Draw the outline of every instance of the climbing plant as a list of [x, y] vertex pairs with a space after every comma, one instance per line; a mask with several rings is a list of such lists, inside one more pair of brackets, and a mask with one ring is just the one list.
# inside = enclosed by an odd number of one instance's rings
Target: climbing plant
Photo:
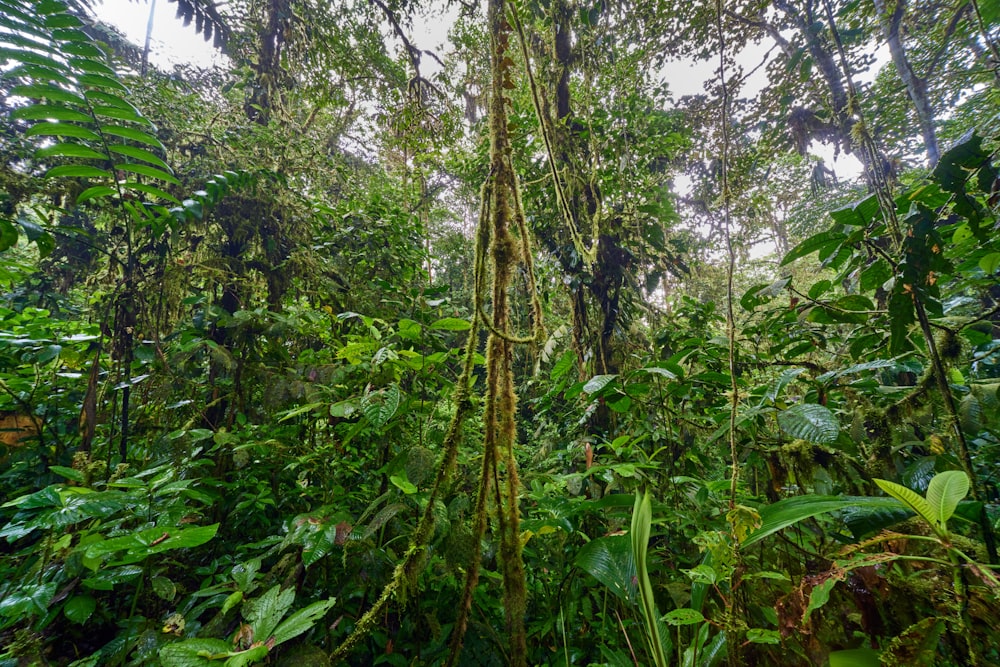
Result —
[[[182, 14], [231, 58], [215, 68], [146, 66], [85, 7], [51, 0], [0, 0], [0, 618], [0, 665], [502, 664], [865, 665], [997, 664], [997, 597], [998, 305], [996, 11], [989, 3], [868, 5], [831, 0], [720, 3], [416, 2], [177, 4]], [[677, 96], [680, 55], [710, 63], [702, 92]], [[443, 45], [422, 38], [424, 23], [453, 26]], [[884, 39], [897, 55], [885, 63], [871, 58]]]

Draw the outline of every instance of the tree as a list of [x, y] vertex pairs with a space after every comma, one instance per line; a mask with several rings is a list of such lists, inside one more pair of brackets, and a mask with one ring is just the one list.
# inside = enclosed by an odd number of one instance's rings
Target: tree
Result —
[[[198, 31], [214, 40], [224, 25], [232, 68], [138, 72], [139, 49], [101, 46], [81, 12], [56, 0], [0, 0], [0, 261], [0, 661], [59, 665], [452, 664], [710, 664], [997, 664], [997, 497], [991, 482], [1000, 448], [997, 272], [1000, 268], [997, 90], [988, 62], [998, 18], [993, 6], [816, 2], [606, 4], [568, 1], [451, 6], [449, 44], [432, 54], [410, 37], [420, 13], [444, 3], [178, 2]], [[718, 66], [703, 94], [674, 101], [661, 68], [681, 54]], [[810, 151], [823, 139], [864, 158], [865, 177], [835, 174]], [[863, 71], [887, 34], [901, 55], [870, 78]], [[935, 168], [912, 167], [923, 154], [929, 126], [941, 146]], [[746, 61], [756, 39], [774, 47], [764, 61]], [[745, 82], [767, 72], [760, 92]]]
[[915, 74], [907, 56], [901, 37], [901, 26], [906, 7], [905, 2], [898, 1], [890, 13], [884, 0], [878, 0], [873, 4], [889, 47], [893, 63], [901, 79], [914, 106], [923, 138], [930, 168], [934, 167], [939, 159], [939, 151], [934, 123], [933, 109], [927, 96], [926, 81]]

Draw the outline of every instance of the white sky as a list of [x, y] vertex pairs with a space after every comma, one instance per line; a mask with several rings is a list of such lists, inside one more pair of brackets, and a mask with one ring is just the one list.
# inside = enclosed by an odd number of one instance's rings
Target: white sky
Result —
[[[166, 0], [152, 0], [155, 5], [150, 62], [167, 70], [175, 63], [191, 63], [202, 65], [222, 62], [217, 50], [195, 33], [193, 24], [185, 27], [181, 19], [175, 18], [177, 5]], [[133, 42], [141, 47], [144, 42], [151, 4], [148, 0], [100, 0], [94, 9], [100, 19], [115, 26]], [[408, 35], [415, 45], [440, 52], [447, 42], [447, 33], [454, 19], [454, 12], [432, 11], [429, 16], [417, 17]], [[677, 96], [702, 93], [704, 81], [712, 76], [715, 64], [694, 64], [679, 63], [670, 66], [670, 89]], [[751, 87], [762, 86], [766, 83], [762, 71], [749, 83]], [[429, 66], [434, 59], [425, 59]], [[761, 49], [761, 57], [766, 49]]]
[[[193, 24], [185, 27], [180, 19], [175, 18], [177, 5], [163, 0], [152, 0], [155, 7], [150, 63], [167, 70], [177, 63], [193, 63], [198, 65], [221, 64], [226, 60], [212, 46], [195, 33]], [[140, 0], [102, 0], [95, 8], [99, 17], [115, 26], [137, 45], [143, 45], [151, 4]], [[442, 52], [447, 40], [447, 33], [454, 20], [454, 12], [432, 11], [429, 16], [415, 17], [409, 37], [418, 47]], [[676, 97], [702, 93], [704, 82], [713, 76], [716, 62], [706, 63], [677, 62], [667, 66], [667, 79], [671, 90]], [[854, 157], [842, 155], [835, 160], [832, 146], [813, 145], [812, 150], [836, 170], [839, 178], [853, 178], [861, 172], [861, 165]], [[768, 45], [761, 45], [749, 48], [741, 57], [745, 71], [752, 71], [768, 53]], [[750, 91], [764, 87], [767, 82], [765, 68], [759, 68], [748, 80], [744, 89]], [[436, 62], [430, 58], [425, 58], [425, 76], [431, 74]]]
[[[137, 45], [143, 45], [151, 6], [154, 11], [150, 63], [168, 71], [174, 64], [223, 65], [226, 58], [194, 32], [194, 25], [184, 26], [182, 20], [175, 17], [177, 5], [163, 0], [100, 0], [94, 9], [101, 19], [115, 26]], [[414, 18], [413, 25], [407, 29], [408, 37], [418, 48], [431, 49], [440, 54], [446, 49], [448, 32], [455, 19], [455, 10], [433, 10]], [[713, 77], [717, 61], [697, 63], [678, 61], [667, 65], [665, 78], [674, 97], [704, 93], [704, 83]], [[749, 46], [739, 57], [744, 71], [752, 73], [740, 92], [745, 95], [767, 86], [766, 67], [758, 67], [766, 57], [775, 57], [767, 44]], [[855, 157], [841, 153], [839, 157], [835, 157], [833, 147], [814, 143], [810, 152], [821, 157], [840, 179], [855, 180], [862, 172], [862, 165]], [[682, 195], [690, 191], [691, 179], [680, 173], [675, 180], [675, 189]], [[431, 58], [425, 58], [425, 76], [432, 76], [438, 64]], [[767, 254], [773, 250], [768, 243], [754, 249], [754, 255]], [[888, 58], [881, 53], [880, 61], [871, 69], [870, 78]], [[388, 39], [398, 42], [385, 25], [384, 30]]]
[[174, 64], [191, 63], [203, 66], [221, 63], [225, 60], [213, 46], [196, 34], [193, 23], [185, 28], [181, 19], [174, 18], [178, 4], [160, 0], [145, 1], [129, 0], [97, 0], [101, 3], [94, 6], [95, 12], [100, 19], [115, 26], [131, 41], [141, 48], [144, 43], [151, 6], [155, 5], [153, 30], [151, 44], [150, 62], [160, 68], [170, 70]]

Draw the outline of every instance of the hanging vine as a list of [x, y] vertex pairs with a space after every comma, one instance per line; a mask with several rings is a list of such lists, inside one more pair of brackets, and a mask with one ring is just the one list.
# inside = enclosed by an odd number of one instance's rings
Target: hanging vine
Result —
[[[485, 436], [483, 458], [475, 511], [472, 558], [467, 570], [447, 665], [457, 665], [481, 565], [481, 545], [488, 523], [489, 498], [494, 497], [499, 536], [499, 554], [504, 587], [504, 607], [510, 644], [509, 660], [512, 665], [527, 665], [527, 647], [524, 620], [527, 592], [520, 533], [519, 484], [514, 449], [516, 442], [516, 398], [513, 379], [513, 345], [520, 343], [539, 343], [544, 335], [541, 304], [538, 299], [530, 245], [508, 133], [507, 91], [515, 87], [512, 76], [514, 61], [507, 55], [512, 27], [506, 17], [505, 0], [490, 0], [487, 18], [491, 43], [491, 89], [489, 111], [490, 149], [490, 170], [482, 191], [483, 205], [478, 236], [476, 270], [477, 312], [491, 332], [487, 342], [487, 384], [484, 413]], [[525, 266], [531, 302], [533, 332], [528, 336], [511, 336], [508, 295], [513, 269], [518, 261]], [[490, 288], [492, 315], [483, 312], [483, 294]], [[512, 228], [517, 230], [519, 239], [512, 234]], [[488, 268], [493, 280], [489, 286]], [[486, 254], [492, 262], [487, 268]]]
[[[732, 529], [732, 558], [734, 563], [739, 564], [739, 535], [747, 522], [754, 523], [757, 517], [752, 511], [736, 503], [740, 474], [739, 451], [737, 437], [737, 419], [740, 397], [737, 373], [736, 327], [734, 305], [734, 281], [736, 257], [732, 236], [731, 196], [729, 178], [730, 144], [730, 94], [726, 68], [726, 38], [723, 25], [723, 0], [716, 0], [716, 24], [719, 42], [719, 73], [721, 92], [720, 124], [722, 140], [720, 163], [721, 199], [726, 246], [728, 258], [726, 276], [726, 315], [730, 385], [729, 428], [728, 439], [731, 459], [728, 521]], [[724, 620], [727, 637], [726, 645], [730, 665], [742, 664], [739, 637], [741, 630], [741, 613], [737, 591], [740, 585], [740, 567], [735, 567], [730, 586], [730, 596], [726, 599]]]
[[588, 267], [592, 266], [597, 258], [601, 210], [599, 206], [591, 218], [591, 239], [589, 247], [585, 242], [572, 210], [558, 170], [555, 152], [554, 141], [555, 132], [548, 116], [544, 111], [540, 93], [530, 63], [530, 57], [528, 51], [528, 44], [522, 24], [516, 8], [512, 6], [511, 15], [513, 24], [518, 34], [520, 48], [525, 65], [533, 106], [539, 125], [539, 130], [545, 146], [546, 158], [555, 191], [558, 208], [569, 232], [576, 251]]
[[[427, 504], [404, 557], [378, 599], [358, 622], [350, 636], [331, 654], [331, 661], [345, 660], [357, 643], [371, 632], [391, 599], [413, 586], [434, 528], [433, 509], [455, 466], [462, 424], [472, 409], [471, 384], [480, 327], [488, 331], [486, 363], [487, 368], [484, 407], [484, 449], [473, 522], [473, 546], [450, 644], [449, 666], [458, 662], [481, 566], [481, 544], [489, 522], [490, 498], [494, 500], [499, 542], [500, 565], [504, 583], [504, 606], [510, 645], [509, 657], [512, 665], [527, 665], [527, 646], [524, 622], [527, 593], [520, 532], [519, 481], [515, 457], [516, 431], [516, 396], [513, 377], [513, 345], [526, 343], [539, 344], [545, 336], [528, 232], [508, 136], [507, 90], [514, 88], [512, 77], [513, 60], [507, 55], [512, 27], [505, 17], [504, 0], [491, 0], [487, 18], [491, 36], [490, 171], [483, 185], [475, 247], [473, 320], [466, 346], [464, 367], [454, 398], [457, 408], [446, 433], [443, 454]], [[519, 262], [524, 267], [530, 299], [532, 333], [524, 337], [511, 333], [509, 294], [513, 271]]]

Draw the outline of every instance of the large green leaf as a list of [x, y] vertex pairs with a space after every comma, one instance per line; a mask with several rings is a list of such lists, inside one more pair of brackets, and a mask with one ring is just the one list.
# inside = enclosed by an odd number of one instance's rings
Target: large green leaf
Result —
[[832, 245], [838, 245], [846, 239], [846, 235], [840, 232], [832, 231], [825, 231], [808, 238], [801, 242], [794, 248], [788, 252], [779, 265], [784, 266], [797, 259]]
[[549, 373], [549, 379], [556, 382], [571, 369], [576, 362], [576, 353], [572, 350], [566, 350], [556, 363], [552, 366], [552, 370]]
[[844, 369], [834, 371], [830, 371], [817, 377], [816, 380], [820, 382], [826, 382], [846, 375], [858, 373], [871, 370], [878, 370], [895, 366], [897, 362], [893, 360], [880, 359], [853, 365]]
[[[116, 585], [124, 583], [132, 583], [142, 575], [144, 571], [143, 567], [136, 565], [127, 565], [127, 566], [102, 569], [93, 576], [82, 580], [82, 585], [93, 590], [111, 591]], [[88, 564], [87, 559], [84, 564]]]
[[335, 597], [313, 603], [293, 614], [280, 623], [273, 633], [274, 643], [277, 645], [289, 640], [309, 630], [335, 603]]
[[77, 195], [76, 202], [78, 205], [90, 200], [110, 196], [118, 194], [116, 189], [106, 185], [98, 185], [86, 189]]
[[61, 488], [59, 485], [51, 485], [38, 491], [20, 496], [12, 500], [5, 502], [0, 508], [17, 507], [22, 510], [27, 510], [62, 506], [63, 502], [59, 492]]
[[73, 137], [99, 142], [101, 138], [99, 134], [92, 130], [81, 126], [63, 122], [43, 122], [32, 126], [26, 130], [25, 135], [30, 137], [37, 136], [50, 136]]
[[679, 377], [677, 373], [670, 369], [659, 366], [647, 366], [636, 370], [635, 373], [644, 373], [661, 376], [669, 380], [675, 380]]
[[937, 515], [939, 525], [942, 529], [954, 513], [959, 502], [968, 494], [970, 486], [968, 475], [963, 471], [952, 470], [939, 473], [929, 483], [926, 496], [927, 501]]
[[53, 31], [53, 37], [60, 40], [67, 40], [60, 45], [60, 49], [64, 55], [74, 55], [91, 58], [103, 58], [107, 56], [102, 50], [93, 44], [88, 42], [90, 38], [86, 33], [80, 30], [64, 30]]
[[[116, 107], [128, 110], [138, 114], [139, 110], [122, 97], [118, 95], [109, 93], [103, 90], [89, 89], [85, 93], [87, 99], [93, 103]], [[114, 77], [114, 72], [110, 70], [110, 75]]]
[[243, 612], [244, 617], [252, 627], [254, 640], [265, 641], [272, 633], [293, 603], [295, 596], [295, 591], [292, 587], [282, 590], [280, 585], [276, 584], [258, 598], [244, 603]]
[[43, 99], [55, 102], [60, 102], [72, 104], [85, 104], [85, 100], [75, 92], [69, 91], [49, 83], [35, 83], [37, 84], [23, 85], [14, 87], [11, 91], [11, 95], [21, 96], [30, 98]]
[[615, 374], [604, 374], [602, 375], [596, 375], [584, 384], [582, 391], [589, 394], [594, 394], [599, 392], [619, 376]]
[[775, 401], [785, 387], [795, 379], [799, 375], [805, 371], [805, 368], [791, 368], [785, 370], [772, 384], [768, 389], [766, 393], [766, 399], [771, 402]]
[[379, 510], [367, 525], [362, 534], [362, 539], [369, 539], [389, 521], [401, 512], [409, 509], [408, 506], [402, 503], [393, 503], [386, 506]]
[[831, 576], [814, 586], [810, 592], [809, 601], [802, 618], [803, 622], [808, 622], [813, 611], [822, 608], [829, 600], [830, 594], [837, 582], [842, 580], [836, 577]]
[[[699, 662], [701, 667], [718, 667], [722, 664], [726, 657], [727, 635], [725, 630], [720, 630], [713, 636], [711, 640], [704, 644], [700, 656]], [[705, 633], [710, 627], [707, 623], [701, 627]], [[685, 651], [685, 660], [687, 657], [687, 651]]]
[[129, 181], [121, 185], [123, 189], [141, 192], [176, 204], [181, 204], [178, 199], [169, 193], [155, 186], [148, 184]]
[[649, 538], [651, 533], [652, 513], [651, 498], [648, 492], [640, 494], [637, 491], [634, 504], [630, 535], [633, 558], [635, 566], [644, 630], [652, 661], [658, 667], [666, 667], [669, 663], [666, 656], [670, 648], [669, 636], [657, 610], [652, 586], [648, 573], [646, 562]]
[[125, 145], [112, 145], [108, 147], [111, 152], [147, 162], [164, 170], [169, 173], [171, 170], [170, 166], [162, 159], [146, 149]]
[[47, 104], [37, 104], [17, 109], [10, 114], [12, 118], [24, 120], [52, 120], [68, 122], [79, 122], [88, 123], [94, 120], [89, 114], [77, 110], [62, 106]]
[[84, 145], [71, 143], [60, 143], [41, 149], [36, 152], [36, 157], [40, 158], [59, 157], [68, 157], [75, 158], [107, 160], [107, 155]]
[[79, 624], [85, 623], [90, 617], [96, 609], [97, 603], [96, 599], [90, 595], [85, 594], [81, 595], [75, 595], [68, 600], [63, 608], [63, 612], [68, 619], [74, 623]]
[[165, 645], [159, 652], [160, 664], [164, 667], [220, 667], [232, 654], [232, 645], [223, 640], [193, 638], [179, 642]]
[[307, 568], [314, 564], [328, 554], [333, 548], [336, 543], [336, 525], [320, 526], [321, 529], [309, 532], [304, 536], [302, 558], [303, 566]]
[[[73, 57], [68, 60], [69, 65], [76, 71], [103, 75], [114, 78], [118, 76], [115, 70], [100, 60], [96, 60], [88, 57]], [[93, 91], [88, 91], [88, 95]]]
[[365, 395], [361, 402], [361, 409], [368, 421], [376, 428], [382, 428], [393, 417], [397, 410], [400, 402], [400, 391], [398, 385], [392, 384], [385, 388]]
[[820, 496], [806, 495], [784, 499], [760, 509], [761, 526], [748, 535], [741, 546], [745, 547], [753, 544], [769, 536], [802, 520], [835, 511], [858, 506], [876, 509], [898, 509], [904, 506], [894, 498], [858, 496]]
[[577, 554], [574, 563], [607, 587], [615, 595], [630, 602], [636, 602], [636, 570], [632, 552], [631, 541], [627, 535], [617, 535], [596, 538], [584, 545]]
[[98, 116], [102, 118], [109, 118], [151, 125], [151, 122], [146, 119], [136, 111], [132, 109], [121, 108], [120, 106], [102, 105], [93, 105], [93, 112]]
[[0, 61], [9, 59], [14, 62], [23, 63], [43, 67], [57, 71], [61, 70], [62, 66], [60, 62], [42, 54], [20, 49], [12, 49], [0, 47]]
[[830, 216], [838, 223], [846, 225], [863, 227], [869, 224], [880, 210], [878, 200], [876, 196], [872, 194], [845, 207], [830, 212]]
[[879, 479], [872, 480], [884, 491], [907, 506], [920, 516], [937, 531], [939, 524], [939, 518], [935, 509], [922, 497], [911, 489], [891, 481]]
[[46, 28], [51, 29], [74, 27], [80, 26], [81, 22], [79, 18], [71, 14], [60, 11], [46, 16], [43, 23]]
[[833, 444], [839, 436], [839, 422], [834, 414], [826, 407], [818, 404], [798, 404], [778, 413], [778, 423], [782, 430], [793, 437], [820, 444]]
[[895, 502], [893, 506], [875, 507], [862, 505], [844, 508], [838, 516], [848, 528], [853, 536], [857, 540], [873, 535], [886, 528], [901, 522], [913, 516], [913, 511], [903, 504], [898, 502], [893, 498], [880, 497], [879, 500]]
[[663, 617], [663, 621], [669, 625], [674, 626], [690, 625], [704, 622], [706, 620], [700, 611], [688, 608], [678, 608], [669, 612]]
[[161, 142], [153, 136], [141, 130], [123, 126], [102, 124], [101, 129], [102, 133], [142, 143], [165, 151], [165, 148]]
[[169, 528], [151, 528], [94, 543], [86, 547], [85, 556], [89, 559], [96, 559], [123, 551], [127, 553], [115, 564], [126, 564], [138, 562], [151, 555], [178, 548], [190, 548], [202, 545], [212, 539], [218, 531], [219, 523], [206, 526], [192, 527], [177, 531]]
[[119, 81], [113, 78], [99, 74], [87, 73], [79, 76], [78, 79], [82, 85], [95, 88], [116, 90], [131, 96], [131, 92]]
[[13, 618], [28, 616], [39, 616], [46, 613], [57, 591], [57, 585], [54, 581], [47, 583], [23, 583], [0, 599], [0, 617]]
[[84, 165], [62, 165], [51, 168], [46, 174], [46, 177], [53, 178], [63, 177], [82, 178], [102, 178], [109, 179], [113, 177], [109, 171], [95, 167]]

